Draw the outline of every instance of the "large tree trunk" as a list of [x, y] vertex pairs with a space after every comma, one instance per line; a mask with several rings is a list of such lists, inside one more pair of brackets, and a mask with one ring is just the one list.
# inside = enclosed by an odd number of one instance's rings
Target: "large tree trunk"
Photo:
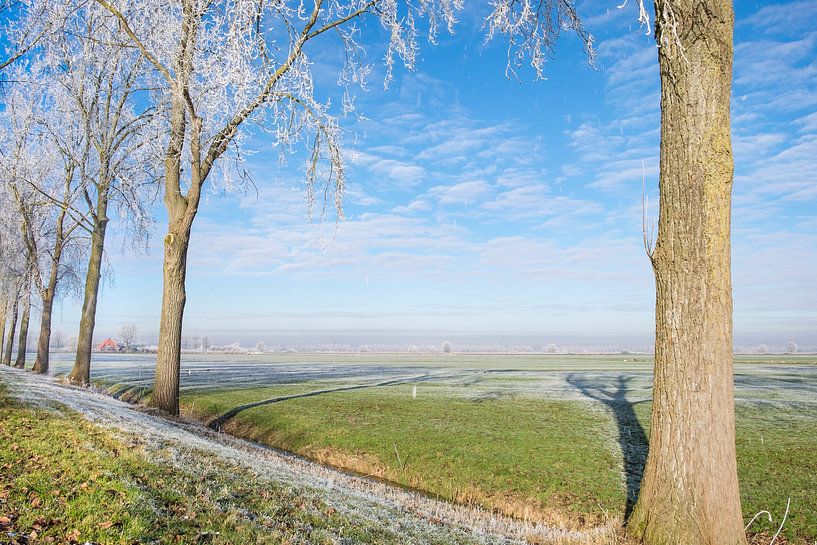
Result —
[[194, 213], [188, 214], [187, 207], [180, 205], [168, 208], [168, 233], [164, 239], [163, 294], [155, 378], [151, 401], [152, 405], [171, 415], [177, 415], [179, 411], [178, 399], [183, 315], [186, 299], [185, 281], [186, 275], [186, 261], [192, 222]]
[[670, 11], [663, 0], [656, 1], [661, 89], [660, 219], [657, 243], [652, 257], [656, 281], [656, 332], [655, 371], [649, 452], [638, 502], [628, 524], [629, 531], [648, 545], [678, 544], [693, 545], [746, 545], [736, 467], [732, 351], [732, 299], [730, 261], [730, 232], [733, 165], [730, 130], [730, 102], [732, 59], [733, 8], [729, 0], [673, 0]]
[[26, 282], [30, 284], [24, 290], [23, 314], [21, 319], [15, 367], [23, 370], [25, 366], [25, 360], [27, 348], [28, 334], [30, 317], [31, 297], [31, 290], [30, 281]]
[[186, 262], [192, 224], [197, 213], [201, 188], [206, 175], [202, 173], [200, 158], [201, 120], [194, 117], [191, 125], [191, 174], [190, 185], [186, 196], [182, 195], [180, 182], [181, 168], [180, 159], [183, 148], [186, 122], [183, 94], [178, 88], [175, 93], [171, 117], [171, 136], [165, 163], [165, 205], [168, 216], [168, 231], [164, 238], [163, 293], [156, 367], [151, 403], [155, 407], [171, 415], [179, 415], [179, 380], [181, 356], [181, 341], [184, 308], [186, 301]]
[[85, 284], [84, 297], [77, 343], [77, 349], [74, 366], [69, 376], [69, 380], [72, 384], [86, 386], [90, 383], [90, 370], [98, 295], [101, 278], [101, 270], [104, 248], [104, 243], [108, 219], [106, 214], [107, 208], [107, 198], [100, 198], [97, 209], [91, 244], [91, 251]]
[[4, 347], [2, 361], [3, 365], [11, 366], [11, 358], [13, 347], [14, 338], [17, 326], [19, 306], [19, 292], [16, 292], [11, 303], [11, 318], [9, 326], [8, 334], [6, 338], [6, 343]]

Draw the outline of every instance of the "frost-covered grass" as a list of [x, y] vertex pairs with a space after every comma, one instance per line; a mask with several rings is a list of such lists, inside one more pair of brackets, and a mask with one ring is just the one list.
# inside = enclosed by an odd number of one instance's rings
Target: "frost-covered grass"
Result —
[[[624, 497], [615, 449], [610, 445], [606, 414], [584, 402], [548, 400], [523, 396], [492, 398], [452, 396], [447, 388], [421, 384], [417, 398], [412, 398], [412, 384], [325, 394], [252, 408], [238, 414], [224, 429], [242, 436], [344, 468], [382, 478], [452, 500], [500, 510], [506, 514], [571, 527], [597, 524], [620, 512]], [[278, 389], [264, 389], [197, 394], [183, 397], [183, 405], [189, 414], [206, 419], [242, 403], [279, 395]]]
[[[418, 398], [411, 401], [412, 384], [356, 390], [287, 400], [240, 412], [227, 427], [233, 432], [340, 466], [376, 475], [450, 498], [501, 509], [508, 513], [576, 525], [608, 516], [618, 518], [624, 510], [622, 459], [617, 421], [633, 408], [645, 427], [651, 393], [652, 359], [642, 355], [551, 355], [379, 354], [341, 354], [185, 355], [182, 370], [183, 402], [187, 412], [206, 422], [241, 405], [267, 399], [343, 386], [372, 385], [397, 378], [428, 377], [417, 382]], [[763, 509], [771, 510], [778, 524], [789, 496], [793, 499], [784, 534], [792, 542], [813, 544], [817, 539], [817, 467], [817, 355], [741, 355], [735, 358], [739, 464], [746, 519]], [[113, 356], [95, 364], [98, 379], [131, 393], [152, 383], [152, 355], [133, 358]], [[772, 535], [777, 528], [773, 524], [758, 522], [751, 528]], [[639, 436], [629, 428], [621, 437]]]
[[[419, 384], [417, 398], [412, 398], [412, 385], [350, 391], [293, 399], [249, 409], [236, 415], [226, 427], [227, 431], [340, 467], [383, 478], [449, 499], [497, 509], [507, 514], [575, 527], [623, 515], [625, 496], [621, 454], [614, 417], [603, 408], [585, 401], [545, 399], [523, 395], [480, 395], [463, 388]], [[739, 403], [737, 409], [737, 442], [744, 513], [747, 521], [759, 510], [770, 510], [775, 516], [775, 524], [757, 521], [751, 530], [773, 534], [782, 517], [788, 496], [793, 502], [783, 534], [792, 543], [813, 543], [817, 532], [817, 407], [776, 404]], [[207, 420], [241, 404], [295, 392], [296, 386], [209, 392], [185, 396], [184, 405], [192, 416]], [[650, 402], [632, 404], [642, 426], [648, 430]]]
[[[184, 468], [165, 450], [147, 447], [137, 438], [114, 434], [87, 422], [75, 413], [23, 405], [7, 397], [0, 383], [0, 543], [201, 543], [224, 544], [255, 543], [359, 543], [402, 544], [402, 537], [370, 522], [351, 519], [319, 500], [260, 478], [214, 457], [199, 453], [184, 460]], [[435, 543], [450, 543], [442, 538]]]
[[[376, 480], [359, 477], [249, 443], [184, 420], [158, 418], [111, 397], [96, 392], [62, 386], [49, 378], [0, 367], [0, 383], [9, 385], [0, 407], [13, 404], [15, 410], [31, 411], [54, 424], [52, 431], [39, 439], [36, 446], [45, 454], [34, 462], [45, 461], [42, 482], [84, 469], [86, 459], [116, 480], [133, 481], [133, 472], [120, 472], [134, 464], [137, 473], [145, 478], [137, 484], [149, 495], [136, 497], [140, 505], [172, 497], [185, 502], [187, 512], [164, 509], [156, 515], [185, 524], [193, 517], [210, 516], [213, 494], [218, 494], [216, 518], [224, 518], [236, 511], [251, 531], [258, 522], [275, 516], [253, 508], [259, 498], [294, 498], [294, 514], [281, 510], [272, 530], [294, 528], [294, 537], [271, 532], [253, 541], [253, 535], [231, 535], [224, 543], [264, 543], [269, 534], [275, 543], [321, 543], [358, 544], [374, 543], [478, 545], [537, 543], [604, 545], [621, 542], [618, 525], [613, 522], [579, 532], [505, 517], [485, 511], [435, 500]], [[50, 447], [55, 444], [71, 446], [78, 444], [92, 452], [105, 451], [94, 441], [81, 442], [91, 428], [118, 445], [110, 464], [86, 456], [82, 450]], [[313, 516], [317, 505], [341, 525], [308, 522], [307, 529], [297, 528], [302, 516]], [[113, 502], [109, 511], [105, 498], [86, 502], [87, 512], [116, 514], [123, 506]], [[34, 512], [24, 497], [3, 524], [4, 528]], [[16, 437], [27, 437], [28, 421], [24, 427], [11, 429], [5, 437], [18, 453], [21, 444]], [[106, 530], [114, 526], [108, 518], [101, 521], [83, 516], [82, 520]], [[214, 534], [202, 535], [200, 541], [185, 533], [176, 542], [209, 542]], [[147, 543], [167, 543], [169, 534], [163, 534], [154, 541], [144, 537], [132, 542]], [[31, 445], [27, 445], [17, 461], [28, 460]], [[44, 526], [37, 518], [31, 528], [39, 533]], [[0, 484], [12, 483], [17, 472], [0, 480]], [[191, 495], [189, 485], [209, 493]], [[132, 543], [124, 539], [120, 541], [104, 539], [98, 543]], [[55, 541], [67, 543], [73, 533]], [[141, 511], [133, 511], [129, 516], [140, 517]], [[11, 461], [3, 469], [12, 468]]]

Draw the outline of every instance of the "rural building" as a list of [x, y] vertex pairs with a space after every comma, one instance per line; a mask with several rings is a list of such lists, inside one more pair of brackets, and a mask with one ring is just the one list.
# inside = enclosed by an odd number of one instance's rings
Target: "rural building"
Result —
[[98, 345], [97, 344], [96, 350], [100, 352], [119, 352], [119, 346], [117, 342], [110, 338], [108, 338]]

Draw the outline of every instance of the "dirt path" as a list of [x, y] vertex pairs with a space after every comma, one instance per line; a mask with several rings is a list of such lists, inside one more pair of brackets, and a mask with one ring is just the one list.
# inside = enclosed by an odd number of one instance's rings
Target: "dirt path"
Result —
[[164, 419], [142, 412], [138, 408], [97, 392], [62, 385], [49, 378], [4, 367], [0, 369], [0, 380], [9, 385], [9, 394], [24, 402], [43, 406], [64, 405], [103, 427], [137, 435], [151, 448], [172, 449], [179, 464], [184, 464], [184, 458], [204, 452], [248, 469], [261, 478], [296, 488], [321, 500], [349, 516], [375, 522], [405, 537], [405, 543], [454, 542], [471, 541], [477, 543], [511, 543], [529, 540], [539, 543], [570, 540], [597, 544], [613, 531], [609, 525], [582, 532], [575, 532], [517, 521], [472, 508], [450, 504], [374, 480], [348, 474], [297, 457], [284, 454], [213, 431], [199, 424], [177, 419]]

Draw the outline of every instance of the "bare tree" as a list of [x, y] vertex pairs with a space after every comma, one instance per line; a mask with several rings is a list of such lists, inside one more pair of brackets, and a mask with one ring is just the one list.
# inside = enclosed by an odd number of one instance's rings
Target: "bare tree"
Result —
[[51, 344], [53, 348], [59, 351], [66, 345], [66, 338], [63, 332], [58, 330], [53, 333], [51, 340], [52, 340]]
[[[298, 142], [309, 142], [307, 167], [308, 201], [314, 201], [315, 181], [324, 180], [340, 215], [344, 179], [338, 127], [325, 105], [316, 102], [307, 46], [335, 38], [347, 57], [339, 79], [345, 84], [363, 80], [369, 71], [363, 60], [363, 49], [355, 40], [358, 30], [353, 21], [364, 15], [376, 16], [391, 36], [385, 59], [389, 74], [397, 56], [411, 67], [415, 59], [417, 35], [414, 20], [425, 15], [430, 21], [432, 39], [436, 33], [438, 18], [450, 28], [460, 0], [421, 1], [405, 4], [405, 14], [399, 15], [396, 0], [315, 1], [312, 6], [244, 0], [227, 0], [217, 3], [194, 0], [177, 0], [170, 9], [160, 1], [96, 0], [119, 20], [120, 26], [157, 75], [155, 97], [164, 116], [164, 201], [168, 217], [168, 229], [164, 239], [163, 293], [156, 375], [151, 403], [170, 414], [178, 414], [179, 373], [183, 314], [186, 301], [185, 283], [189, 240], [205, 183], [224, 157], [238, 159], [243, 126], [253, 121], [262, 125], [283, 150], [290, 150]], [[230, 171], [222, 167], [222, 176]], [[182, 169], [183, 160], [190, 167]]]
[[[69, 378], [75, 384], [88, 384], [90, 380], [90, 362], [98, 294], [102, 275], [104, 244], [111, 206], [116, 205], [121, 214], [129, 219], [133, 234], [130, 238], [137, 247], [145, 239], [150, 219], [145, 209], [144, 187], [153, 179], [153, 161], [143, 133], [150, 119], [150, 110], [134, 112], [141, 59], [139, 53], [125, 46], [114, 17], [93, 3], [64, 18], [61, 32], [44, 39], [40, 51], [41, 70], [49, 83], [46, 91], [51, 100], [49, 116], [43, 122], [52, 145], [59, 153], [65, 169], [65, 186], [61, 198], [51, 198], [52, 202], [59, 210], [53, 257], [59, 258], [58, 245], [79, 227], [91, 237], [75, 363]], [[48, 341], [53, 293], [51, 281], [43, 289], [44, 312], [35, 371], [45, 372], [48, 368]], [[57, 280], [57, 266], [52, 268], [51, 280]]]
[[793, 354], [798, 352], [798, 346], [795, 342], [791, 341], [789, 341], [786, 345], [786, 352], [790, 354]]
[[18, 284], [12, 293], [11, 300], [10, 319], [7, 338], [5, 346], [3, 348], [2, 363], [5, 365], [10, 366], [14, 340], [18, 319], [20, 286]]
[[[639, 498], [628, 523], [629, 532], [649, 545], [677, 543], [745, 545], [736, 464], [734, 414], [732, 303], [730, 248], [730, 226], [733, 167], [730, 127], [730, 99], [732, 70], [734, 13], [731, 0], [655, 0], [655, 29], [661, 80], [660, 212], [657, 244], [649, 251], [656, 279], [656, 338], [655, 371], [649, 452]], [[539, 74], [554, 35], [553, 28], [561, 22], [535, 2], [494, 0], [495, 11], [488, 21], [491, 35], [498, 33], [509, 36], [508, 66], [510, 73], [526, 59]], [[640, 21], [649, 22], [643, 0], [638, 0]]]
[[655, 371], [649, 452], [638, 502], [629, 521], [629, 531], [649, 545], [668, 543], [746, 545], [737, 475], [734, 408], [732, 295], [730, 251], [731, 200], [733, 169], [730, 123], [734, 12], [731, 0], [655, 0], [655, 27], [661, 78], [660, 210], [657, 241], [651, 257], [656, 280], [656, 340]]
[[7, 92], [3, 120], [8, 131], [3, 143], [4, 151], [0, 157], [0, 171], [13, 198], [29, 265], [29, 276], [42, 301], [38, 348], [33, 370], [41, 374], [48, 371], [52, 311], [60, 282], [76, 272], [71, 266], [65, 264], [64, 255], [70, 252], [76, 229], [82, 225], [83, 217], [74, 211], [74, 205], [81, 192], [81, 183], [76, 158], [83, 153], [87, 156], [88, 147], [72, 125], [64, 109], [60, 108], [53, 91], [58, 77], [41, 62], [33, 62], [24, 72], [17, 71], [16, 81], [22, 82]]
[[138, 330], [137, 326], [133, 324], [126, 324], [121, 327], [119, 331], [119, 336], [122, 342], [125, 347], [125, 352], [131, 352], [133, 348], [134, 341], [135, 341]]

